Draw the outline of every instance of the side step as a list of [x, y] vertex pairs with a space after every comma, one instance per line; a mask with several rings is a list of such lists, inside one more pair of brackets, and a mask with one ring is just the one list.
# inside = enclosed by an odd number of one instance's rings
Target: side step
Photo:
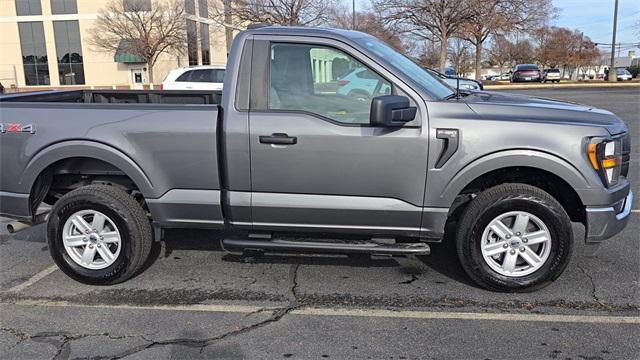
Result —
[[221, 244], [225, 250], [231, 252], [242, 252], [248, 250], [254, 250], [268, 252], [300, 252], [323, 253], [352, 254], [393, 255], [430, 255], [430, 246], [425, 243], [405, 243], [385, 244], [368, 241], [354, 242], [340, 242], [302, 241], [282, 240], [278, 239], [266, 240], [240, 239], [224, 239]]

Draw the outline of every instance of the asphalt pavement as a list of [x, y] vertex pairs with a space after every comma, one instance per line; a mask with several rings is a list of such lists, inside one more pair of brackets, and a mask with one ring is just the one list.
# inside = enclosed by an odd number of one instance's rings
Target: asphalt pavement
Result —
[[[569, 267], [556, 282], [536, 292], [523, 294], [492, 293], [475, 287], [460, 268], [451, 240], [432, 246], [432, 256], [396, 258], [359, 258], [316, 256], [270, 256], [245, 258], [221, 252], [219, 244], [220, 233], [189, 230], [168, 230], [166, 241], [156, 246], [146, 271], [125, 283], [108, 287], [82, 285], [68, 278], [55, 267], [49, 257], [42, 225], [11, 235], [0, 231], [0, 359], [195, 359], [199, 358], [238, 359], [248, 358], [379, 359], [640, 359], [640, 203], [637, 199], [626, 231], [605, 243], [595, 257], [588, 257], [580, 240]], [[513, 92], [568, 100], [612, 110], [626, 121], [632, 134], [631, 178], [635, 194], [640, 194], [638, 170], [640, 154], [640, 88], [628, 89], [596, 89], [530, 90]], [[576, 239], [583, 238], [584, 228], [575, 224]]]

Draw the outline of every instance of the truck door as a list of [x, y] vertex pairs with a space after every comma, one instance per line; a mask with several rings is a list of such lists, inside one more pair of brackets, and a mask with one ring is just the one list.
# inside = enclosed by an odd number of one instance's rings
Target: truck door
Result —
[[419, 235], [427, 165], [428, 141], [425, 110], [419, 110], [416, 119], [399, 128], [372, 127], [368, 122], [372, 97], [391, 94], [405, 94], [386, 70], [368, 66], [359, 53], [343, 44], [324, 39], [321, 44], [310, 42], [289, 42], [255, 41], [253, 51], [252, 80], [250, 114], [251, 199], [253, 228], [260, 229], [338, 231], [379, 234]]

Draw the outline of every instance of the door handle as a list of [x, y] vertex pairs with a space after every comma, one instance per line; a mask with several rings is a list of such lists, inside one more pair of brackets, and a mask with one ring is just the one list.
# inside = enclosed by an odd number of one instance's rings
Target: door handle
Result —
[[297, 137], [293, 137], [289, 136], [285, 133], [274, 133], [269, 136], [259, 136], [259, 142], [263, 144], [289, 145], [297, 144]]

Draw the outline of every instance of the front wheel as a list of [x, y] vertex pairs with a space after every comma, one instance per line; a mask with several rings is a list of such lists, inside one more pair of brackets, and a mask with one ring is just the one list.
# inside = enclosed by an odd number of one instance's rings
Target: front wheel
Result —
[[71, 191], [58, 200], [52, 209], [47, 228], [47, 238], [50, 252], [54, 261], [63, 272], [77, 281], [88, 284], [104, 285], [122, 282], [136, 274], [143, 266], [150, 254], [152, 239], [150, 222], [145, 212], [132, 196], [117, 188], [105, 185], [89, 185]]
[[539, 188], [522, 184], [504, 184], [489, 189], [479, 194], [469, 205], [462, 215], [459, 224], [456, 238], [458, 255], [465, 272], [481, 287], [495, 291], [511, 292], [536, 290], [547, 285], [560, 276], [568, 264], [571, 255], [573, 243], [573, 234], [569, 217], [560, 204], [550, 195]]

